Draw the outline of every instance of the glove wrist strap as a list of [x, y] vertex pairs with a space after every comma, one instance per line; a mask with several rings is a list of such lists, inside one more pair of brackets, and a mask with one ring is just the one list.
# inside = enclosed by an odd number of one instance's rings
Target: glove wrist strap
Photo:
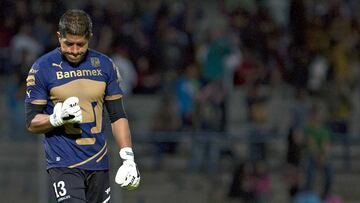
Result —
[[122, 147], [119, 153], [119, 154], [121, 158], [121, 159], [125, 160], [129, 160], [134, 161], [134, 155], [133, 151], [131, 147], [124, 147], [123, 149]]
[[49, 119], [50, 123], [54, 128], [55, 126], [54, 115], [49, 115]]
[[51, 114], [49, 117], [50, 124], [54, 127], [56, 127], [60, 126], [60, 122], [56, 120], [55, 116], [57, 115]]
[[60, 118], [61, 114], [62, 103], [60, 102], [56, 104], [53, 109], [53, 112], [49, 117], [50, 124], [54, 127], [62, 126], [63, 122], [62, 118]]

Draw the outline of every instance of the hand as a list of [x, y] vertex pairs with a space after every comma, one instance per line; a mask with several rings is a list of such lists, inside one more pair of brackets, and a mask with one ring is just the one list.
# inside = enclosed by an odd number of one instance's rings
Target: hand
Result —
[[64, 103], [60, 102], [55, 105], [53, 110], [53, 114], [50, 115], [50, 122], [52, 126], [57, 127], [62, 125], [65, 123], [80, 123], [82, 120], [82, 114], [81, 109], [79, 105], [79, 99], [76, 97], [70, 97], [64, 101]]
[[115, 182], [120, 185], [124, 189], [128, 190], [132, 190], [136, 189], [139, 185], [140, 181], [140, 174], [134, 161], [134, 156], [131, 148], [129, 147], [125, 147], [120, 150], [120, 157], [124, 160], [122, 165], [118, 170], [115, 178]]
[[76, 97], [68, 97], [64, 102], [62, 106], [62, 112], [61, 116], [65, 124], [66, 123], [81, 123], [82, 119], [82, 113], [81, 109], [79, 105], [79, 99]]

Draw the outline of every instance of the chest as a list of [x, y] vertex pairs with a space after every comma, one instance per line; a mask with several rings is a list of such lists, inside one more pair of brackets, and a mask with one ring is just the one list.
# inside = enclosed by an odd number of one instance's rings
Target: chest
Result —
[[106, 88], [106, 78], [104, 73], [101, 67], [94, 67], [87, 64], [82, 65], [76, 68], [74, 68], [66, 64], [62, 64], [61, 66], [55, 67], [50, 71], [47, 79], [48, 81], [48, 89], [49, 95], [51, 100], [55, 102], [59, 101], [63, 101], [67, 98], [72, 96], [76, 96], [82, 101], [88, 101], [88, 102], [101, 100], [104, 96]]
[[55, 102], [59, 101], [63, 101], [67, 98], [72, 96], [76, 96], [77, 97], [81, 100], [85, 100], [90, 102], [92, 101], [96, 101], [101, 100], [104, 96], [105, 92], [106, 84], [104, 81], [100, 81], [87, 79], [79, 79], [57, 86], [56, 86], [50, 89], [50, 99]]

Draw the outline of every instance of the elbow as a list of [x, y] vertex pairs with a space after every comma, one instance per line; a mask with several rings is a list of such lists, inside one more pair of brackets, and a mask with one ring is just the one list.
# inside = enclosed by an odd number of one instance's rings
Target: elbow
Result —
[[39, 134], [46, 133], [44, 132], [40, 129], [35, 128], [31, 126], [28, 126], [27, 129], [28, 132], [32, 134]]
[[28, 126], [27, 129], [28, 132], [32, 134], [37, 134], [40, 132], [36, 132], [38, 131], [30, 126]]
[[27, 132], [28, 132], [32, 134], [36, 134], [37, 133], [36, 128], [35, 129], [32, 123], [30, 119], [29, 121], [27, 118], [26, 122], [26, 126]]

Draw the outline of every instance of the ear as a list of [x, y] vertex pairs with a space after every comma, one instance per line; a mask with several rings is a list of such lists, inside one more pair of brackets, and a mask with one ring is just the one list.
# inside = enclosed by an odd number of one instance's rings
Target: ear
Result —
[[88, 40], [89, 40], [93, 37], [93, 33], [90, 33]]
[[56, 33], [59, 41], [60, 42], [61, 37], [62, 39], [60, 32], [58, 30]]

